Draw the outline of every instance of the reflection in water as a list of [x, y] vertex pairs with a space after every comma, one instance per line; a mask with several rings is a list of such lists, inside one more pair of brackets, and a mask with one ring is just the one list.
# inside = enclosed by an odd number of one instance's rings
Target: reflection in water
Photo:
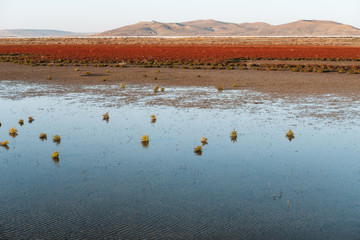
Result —
[[141, 141], [141, 144], [143, 148], [148, 148], [149, 144], [149, 141]]
[[[358, 160], [360, 137], [359, 118], [356, 112], [360, 112], [360, 104], [348, 104], [349, 99], [337, 98], [344, 113], [354, 112], [353, 117], [335, 119], [313, 116], [298, 104], [281, 99], [271, 99], [257, 93], [223, 90], [221, 95], [215, 94], [213, 89], [195, 88], [168, 88], [161, 96], [154, 95], [150, 87], [128, 86], [123, 90], [118, 86], [85, 86], [77, 92], [70, 88], [55, 85], [45, 86], [0, 82], [0, 113], [8, 113], [0, 116], [4, 129], [0, 129], [0, 139], [7, 135], [7, 129], [17, 123], [19, 117], [32, 115], [37, 119], [31, 125], [25, 124], [19, 131], [19, 136], [11, 142], [11, 148], [0, 148], [0, 239], [55, 239], [73, 238], [150, 239], [156, 236], [163, 239], [208, 239], [212, 238], [241, 239], [301, 239], [305, 237], [317, 239], [358, 239], [360, 206], [360, 164]], [[320, 108], [323, 114], [337, 110], [329, 109], [328, 99], [318, 100], [301, 99], [310, 111], [317, 112]], [[55, 147], [61, 154], [61, 165], [58, 158], [48, 159], [55, 150], [53, 141], [38, 141], [41, 131], [51, 135], [60, 134], [63, 142]], [[302, 134], [297, 140], [290, 143], [284, 136], [289, 127]], [[146, 150], [139, 146], [139, 137], [146, 132], [152, 139], [152, 146], [148, 148], [149, 141], [140, 141]], [[112, 116], [112, 121], [107, 124], [97, 117], [108, 111]], [[212, 142], [201, 141], [200, 151], [194, 151], [202, 135]], [[152, 113], [160, 120], [155, 125], [148, 121]], [[212, 108], [198, 108], [200, 104], [210, 104]], [[241, 130], [241, 138], [236, 134], [231, 129]], [[164, 104], [173, 101], [177, 102], [175, 107]], [[187, 97], [190, 91], [196, 91], [196, 96]], [[247, 104], [254, 100], [263, 104]], [[195, 107], [188, 106], [195, 101]], [[44, 93], [35, 95], [36, 91]], [[216, 100], [219, 106], [213, 105]]]
[[7, 150], [9, 150], [10, 149], [6, 143], [6, 145], [2, 145], [2, 143], [0, 146]]

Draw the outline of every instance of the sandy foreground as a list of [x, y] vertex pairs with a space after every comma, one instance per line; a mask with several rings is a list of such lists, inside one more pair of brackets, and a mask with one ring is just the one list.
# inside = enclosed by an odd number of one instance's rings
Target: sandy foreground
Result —
[[[301, 72], [240, 70], [208, 70], [200, 69], [192, 70], [188, 69], [152, 68], [129, 67], [125, 68], [103, 68], [88, 66], [82, 66], [78, 67], [70, 66], [63, 66], [59, 67], [55, 66], [38, 66], [34, 67], [10, 63], [0, 63], [0, 80], [19, 80], [31, 83], [46, 84], [69, 85], [109, 85], [124, 83], [128, 85], [135, 84], [170, 86], [184, 86], [215, 87], [222, 86], [225, 92], [228, 89], [244, 89], [267, 93], [277, 97], [293, 95], [312, 95], [335, 94], [347, 96], [357, 97], [360, 92], [360, 75], [356, 74], [324, 73], [305, 73]], [[87, 71], [93, 72], [93, 76], [87, 76], [83, 73]], [[47, 80], [49, 74], [53, 79]], [[233, 87], [234, 83], [238, 84], [238, 87]], [[79, 68], [79, 71], [74, 71], [75, 68]]]

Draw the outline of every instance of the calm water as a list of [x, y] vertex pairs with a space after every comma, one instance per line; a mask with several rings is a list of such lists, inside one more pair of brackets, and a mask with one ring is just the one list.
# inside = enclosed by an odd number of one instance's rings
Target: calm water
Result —
[[[152, 86], [129, 86], [124, 90], [118, 86], [76, 87], [29, 85], [19, 82], [1, 81], [0, 86], [0, 141], [9, 140], [9, 149], [0, 147], [0, 238], [26, 239], [85, 238], [179, 239], [183, 238], [208, 239], [228, 238], [273, 239], [360, 239], [360, 150], [359, 103], [349, 98], [328, 95], [321, 98], [275, 99], [263, 94], [240, 91], [224, 91], [220, 93], [211, 88], [167, 88], [164, 93], [152, 94]], [[200, 157], [192, 151], [200, 142], [202, 136], [209, 138]], [[146, 149], [140, 143], [142, 134], [148, 134], [151, 139]], [[13, 138], [7, 134], [12, 125], [18, 129], [18, 136]], [[295, 133], [295, 139], [289, 141], [284, 135], [291, 128]], [[235, 128], [238, 132], [237, 142], [230, 141], [230, 133]], [[53, 161], [50, 154], [56, 150], [60, 152], [59, 162]], [[59, 146], [51, 140], [56, 133], [62, 137]], [[108, 111], [111, 119], [108, 123], [102, 120], [102, 115]], [[42, 141], [38, 138], [41, 132], [47, 133], [49, 139]], [[151, 114], [156, 114], [157, 123], [151, 123]], [[26, 121], [28, 116], [34, 117], [35, 121], [30, 124]], [[17, 123], [21, 117], [26, 123], [22, 127]], [[206, 103], [210, 108], [199, 108]]]

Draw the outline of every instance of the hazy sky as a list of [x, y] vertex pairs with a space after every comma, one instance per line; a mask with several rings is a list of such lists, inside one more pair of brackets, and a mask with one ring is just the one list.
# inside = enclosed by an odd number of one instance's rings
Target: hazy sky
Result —
[[25, 28], [38, 29], [52, 29], [85, 32], [99, 32], [143, 21], [179, 22], [202, 19], [213, 19], [221, 21], [238, 23], [263, 21], [272, 24], [281, 24], [302, 19], [331, 20], [352, 25], [360, 29], [360, 0], [300, 0], [296, 1], [290, 0], [248, 0], [244, 1], [240, 0], [128, 0], [99, 0], [95, 1], [89, 0], [0, 0], [0, 29], [21, 29]]

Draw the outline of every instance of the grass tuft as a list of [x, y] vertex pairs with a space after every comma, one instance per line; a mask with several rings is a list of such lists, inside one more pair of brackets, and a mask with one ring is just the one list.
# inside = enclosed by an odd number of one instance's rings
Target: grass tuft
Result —
[[61, 137], [58, 135], [54, 135], [53, 138], [53, 142], [56, 142], [58, 145], [61, 141]]
[[35, 119], [31, 116], [29, 116], [28, 119], [28, 123], [32, 123], [34, 120]]
[[16, 137], [14, 136], [18, 135], [18, 130], [13, 127], [10, 129], [9, 130], [9, 135], [11, 135], [12, 137]]
[[230, 138], [232, 142], [236, 142], [237, 140], [237, 132], [234, 128], [233, 130], [230, 134]]
[[41, 133], [39, 137], [42, 141], [47, 139], [47, 134], [43, 133]]
[[57, 151], [55, 151], [53, 152], [51, 157], [54, 159], [58, 159], [59, 157], [59, 152]]
[[152, 118], [151, 123], [155, 123], [157, 119], [155, 115], [153, 115], [155, 114], [151, 115], [151, 120]]
[[159, 86], [157, 84], [154, 89], [154, 93], [157, 93], [159, 88]]
[[200, 146], [198, 146], [194, 148], [194, 153], [198, 155], [202, 155], [202, 146], [198, 145]]
[[103, 120], [109, 120], [109, 114], [107, 111], [104, 115], [103, 113]]
[[295, 137], [295, 136], [294, 132], [290, 129], [286, 134], [286, 137], [290, 140], [288, 141], [292, 141]]

